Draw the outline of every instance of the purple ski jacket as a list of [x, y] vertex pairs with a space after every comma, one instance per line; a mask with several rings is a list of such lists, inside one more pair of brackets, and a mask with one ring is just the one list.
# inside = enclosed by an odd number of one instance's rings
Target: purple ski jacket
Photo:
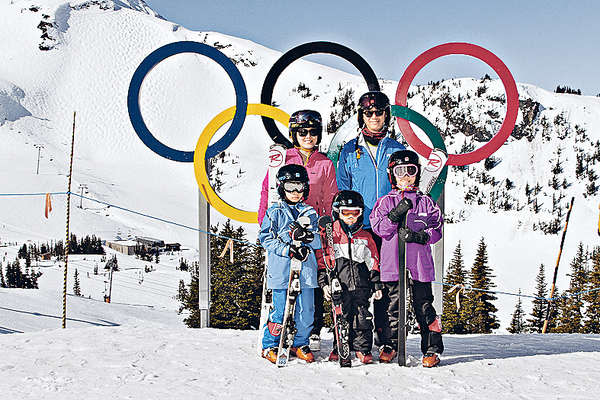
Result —
[[380, 258], [380, 279], [385, 282], [398, 281], [399, 254], [398, 249], [398, 224], [391, 221], [388, 217], [388, 213], [401, 201], [404, 196], [411, 200], [414, 207], [408, 211], [406, 219], [408, 228], [416, 232], [423, 231], [427, 232], [430, 237], [428, 244], [406, 243], [406, 267], [410, 271], [412, 279], [421, 282], [430, 282], [435, 280], [435, 270], [430, 245], [435, 243], [442, 237], [443, 217], [440, 209], [430, 197], [413, 191], [402, 192], [393, 188], [388, 194], [378, 199], [370, 216], [370, 220], [373, 231], [382, 238], [382, 242]]
[[[307, 170], [309, 177], [309, 183], [310, 187], [308, 199], [302, 200], [307, 204], [314, 208], [319, 216], [327, 215], [331, 215], [331, 207], [333, 198], [338, 190], [336, 180], [335, 169], [331, 160], [325, 155], [317, 151], [312, 152], [305, 165], [299, 149], [293, 148], [286, 151], [286, 156], [285, 165], [294, 164], [304, 166]], [[268, 172], [263, 181], [258, 214], [258, 221], [261, 225], [267, 209], [268, 187]]]

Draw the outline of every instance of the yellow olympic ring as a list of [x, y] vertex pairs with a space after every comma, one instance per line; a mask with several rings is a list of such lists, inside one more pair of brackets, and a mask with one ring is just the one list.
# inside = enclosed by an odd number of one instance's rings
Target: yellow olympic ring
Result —
[[[199, 187], [202, 193], [209, 204], [222, 214], [236, 221], [248, 223], [256, 223], [258, 218], [258, 213], [241, 210], [230, 205], [220, 198], [210, 184], [206, 170], [205, 157], [208, 146], [215, 133], [227, 122], [233, 119], [236, 109], [235, 105], [221, 112], [209, 122], [202, 132], [198, 140], [194, 154], [194, 166], [195, 176]], [[275, 107], [263, 104], [248, 104], [247, 115], [259, 115], [271, 118], [287, 126], [289, 122], [290, 115], [283, 111]]]

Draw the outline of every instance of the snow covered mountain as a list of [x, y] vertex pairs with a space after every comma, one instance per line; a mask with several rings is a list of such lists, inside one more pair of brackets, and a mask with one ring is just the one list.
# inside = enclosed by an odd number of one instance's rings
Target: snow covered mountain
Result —
[[[93, 198], [188, 225], [196, 225], [198, 193], [192, 163], [177, 163], [157, 156], [140, 141], [129, 122], [126, 104], [127, 89], [134, 70], [149, 53], [167, 43], [183, 40], [199, 41], [217, 47], [235, 62], [246, 82], [250, 103], [258, 103], [264, 77], [281, 54], [250, 41], [212, 32], [193, 32], [163, 19], [140, 0], [110, 1], [11, 0], [0, 5], [0, 41], [3, 50], [0, 65], [0, 177], [1, 193], [62, 192], [66, 191], [73, 111], [77, 111], [73, 192], [83, 183]], [[527, 84], [518, 84], [521, 103], [516, 132], [489, 162], [450, 171], [446, 192], [446, 261], [460, 240], [468, 263], [473, 259], [479, 238], [484, 235], [499, 290], [532, 293], [539, 263], [546, 265], [548, 277], [556, 258], [560, 236], [544, 234], [555, 230], [557, 216], [561, 226], [570, 196], [576, 198], [558, 286], [565, 289], [567, 266], [580, 240], [588, 247], [597, 244], [595, 223], [599, 198], [592, 184], [599, 185], [600, 98], [553, 93]], [[141, 95], [141, 107], [147, 125], [158, 139], [179, 150], [192, 150], [202, 129], [216, 114], [236, 103], [232, 86], [225, 72], [212, 60], [194, 54], [182, 54], [160, 63], [146, 78]], [[481, 146], [499, 128], [505, 112], [504, 91], [499, 79], [461, 78], [411, 88], [409, 106], [427, 116], [445, 135], [450, 152], [460, 152]], [[361, 77], [300, 59], [285, 70], [279, 80], [273, 98], [288, 113], [301, 108], [315, 108], [328, 117], [335, 99], [351, 89], [356, 97], [367, 88]], [[252, 115], [218, 167], [223, 171], [221, 195], [233, 205], [250, 211], [256, 208], [269, 140], [259, 118]], [[97, 235], [104, 239], [132, 235], [155, 236], [196, 248], [197, 233], [83, 200], [81, 208], [72, 208], [72, 232]], [[43, 218], [43, 198], [0, 197], [0, 241], [13, 241], [58, 239], [64, 236], [65, 199], [55, 195], [50, 219]], [[501, 296], [496, 303], [505, 328], [516, 298]], [[393, 99], [397, 81], [382, 81], [383, 90]], [[36, 171], [38, 149], [33, 145], [43, 145], [38, 175]], [[342, 129], [353, 134], [354, 117]], [[225, 219], [213, 212], [213, 222]], [[256, 226], [248, 226], [249, 232], [256, 232]]]

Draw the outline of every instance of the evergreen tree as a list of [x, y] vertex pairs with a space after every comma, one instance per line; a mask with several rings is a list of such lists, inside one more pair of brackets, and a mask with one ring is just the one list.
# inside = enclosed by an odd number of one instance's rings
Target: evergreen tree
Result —
[[82, 296], [81, 291], [79, 277], [78, 271], [79, 270], [75, 269], [74, 276], [74, 284], [73, 291], [76, 296]]
[[538, 274], [536, 277], [536, 292], [535, 296], [538, 297], [532, 301], [533, 305], [531, 314], [531, 318], [527, 319], [528, 331], [532, 333], [541, 333], [543, 328], [547, 307], [547, 301], [543, 299], [547, 297], [547, 285], [545, 277], [545, 269], [543, 264], [541, 263]]
[[[248, 251], [248, 245], [236, 241], [233, 247], [233, 263], [230, 262], [229, 257], [219, 257], [227, 242], [226, 237], [241, 240], [245, 240], [245, 233], [243, 227], [235, 229], [228, 219], [219, 233], [221, 237], [211, 237], [211, 297], [210, 322], [212, 327], [219, 328], [248, 329], [252, 327], [249, 314], [257, 311], [260, 307], [252, 309], [247, 308], [248, 291], [253, 291], [251, 287], [242, 286], [242, 282], [249, 284], [244, 278], [246, 274]], [[253, 285], [260, 285], [260, 282], [254, 282]]]
[[[464, 284], [466, 280], [466, 275], [461, 247], [461, 243], [459, 242], [454, 252], [445, 281], [445, 283], [452, 286], [446, 286], [447, 290], [444, 292], [443, 299], [443, 333], [448, 333], [463, 334], [467, 333], [466, 324], [461, 311], [456, 309], [456, 292], [449, 293], [448, 290], [458, 284]], [[459, 296], [464, 299], [464, 293]]]
[[558, 331], [562, 333], [581, 333], [583, 325], [583, 296], [582, 291], [585, 290], [586, 282], [586, 274], [587, 254], [580, 242], [576, 255], [571, 264], [570, 283], [567, 293], [561, 308], [561, 316]]
[[[600, 290], [594, 290], [596, 291], [591, 291], [585, 294], [584, 297], [588, 304], [585, 313], [584, 332], [587, 333], [600, 334]], [[589, 274], [589, 278], [587, 290], [600, 289], [600, 247], [596, 247], [592, 253], [591, 257], [592, 265], [592, 269]]]
[[515, 310], [513, 313], [511, 322], [510, 326], [507, 330], [513, 334], [520, 334], [525, 332], [526, 326], [524, 320], [524, 316], [525, 314], [522, 307], [521, 292], [519, 288], [519, 295]]
[[19, 249], [18, 254], [18, 258], [22, 259], [26, 258], [27, 253], [27, 251], [28, 253], [26, 244], [22, 244], [24, 245]]
[[547, 333], [559, 333], [563, 332], [561, 325], [562, 316], [562, 312], [566, 298], [567, 292], [560, 292], [558, 286], [555, 286], [555, 290], [554, 292], [553, 299], [550, 304], [550, 311], [548, 320]]
[[1, 262], [0, 265], [0, 287], [4, 288], [8, 287], [6, 283], [5, 276], [4, 278], [3, 266]]
[[[498, 309], [491, 303], [498, 298], [489, 292], [486, 292], [474, 290], [468, 294], [465, 304], [465, 313], [467, 324], [467, 331], [470, 333], [490, 333], [495, 329], [499, 328], [499, 323], [495, 314]], [[490, 290], [495, 286], [492, 282], [493, 277], [491, 268], [488, 264], [487, 249], [483, 236], [478, 245], [477, 253], [473, 265], [469, 274], [469, 282], [473, 289]]]
[[199, 298], [199, 267], [198, 262], [194, 262], [190, 270], [191, 277], [191, 281], [187, 288], [183, 280], [180, 281], [178, 291], [177, 300], [181, 303], [178, 312], [180, 313], [185, 310], [189, 313], [187, 317], [184, 318], [183, 322], [190, 328], [200, 328], [201, 324], [201, 317], [198, 300]]
[[[247, 320], [247, 324], [250, 328], [259, 329], [260, 319], [260, 314], [262, 295], [262, 283], [265, 260], [265, 251], [257, 240], [254, 247], [248, 247], [244, 272], [240, 282], [240, 286], [245, 293], [240, 299], [240, 307]], [[331, 309], [325, 309], [324, 312], [326, 313]]]

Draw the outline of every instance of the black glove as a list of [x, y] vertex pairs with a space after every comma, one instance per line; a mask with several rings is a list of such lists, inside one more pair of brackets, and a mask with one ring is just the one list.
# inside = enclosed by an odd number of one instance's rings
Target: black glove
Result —
[[404, 198], [399, 202], [397, 206], [388, 213], [388, 217], [391, 221], [395, 223], [399, 223], [405, 215], [413, 206], [412, 202], [409, 198]]
[[430, 236], [425, 231], [415, 232], [409, 228], [403, 227], [398, 230], [398, 232], [400, 239], [408, 243], [417, 243], [423, 245], [427, 244], [429, 240]]
[[290, 235], [293, 241], [298, 241], [306, 244], [312, 242], [314, 239], [314, 233], [310, 230], [301, 226], [300, 224], [294, 221], [289, 225], [290, 231]]
[[298, 260], [303, 262], [306, 261], [309, 255], [310, 251], [309, 247], [305, 246], [297, 246], [291, 245], [290, 247], [289, 254], [290, 258], [294, 258]]

